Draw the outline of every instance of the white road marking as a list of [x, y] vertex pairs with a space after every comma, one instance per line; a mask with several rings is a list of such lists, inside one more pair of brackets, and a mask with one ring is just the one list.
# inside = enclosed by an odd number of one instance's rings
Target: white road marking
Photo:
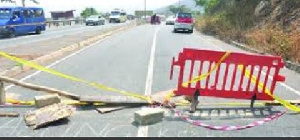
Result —
[[157, 28], [154, 34], [153, 40], [151, 48], [150, 58], [148, 68], [147, 78], [146, 82], [145, 91], [145, 95], [151, 95], [152, 86], [153, 82], [153, 76], [154, 66], [155, 54], [156, 46], [157, 34], [159, 30], [159, 28]]
[[[46, 68], [50, 68], [70, 58], [80, 53], [93, 46], [109, 38], [110, 37], [112, 36], [108, 36], [92, 44], [77, 51], [61, 59], [54, 62], [47, 66], [46, 67]], [[24, 81], [29, 79], [41, 73], [43, 71], [37, 71], [31, 74], [26, 76], [19, 80], [20, 82], [24, 82]], [[5, 90], [7, 90], [15, 86], [16, 85], [10, 85], [6, 87], [5, 86]]]
[[[296, 90], [288, 85], [284, 83], [279, 82], [279, 86], [280, 85], [291, 91], [296, 94], [300, 96], [300, 92]], [[222, 51], [226, 51], [224, 49], [216, 45], [209, 41], [208, 41], [199, 35], [197, 35], [199, 38], [207, 42], [216, 48]], [[267, 74], [265, 72], [261, 72], [265, 75]], [[268, 76], [269, 78], [273, 78], [269, 75]], [[254, 69], [257, 71], [257, 68]]]
[[[146, 80], [145, 91], [145, 95], [147, 96], [151, 95], [152, 86], [153, 82], [153, 75], [154, 65], [155, 55], [156, 45], [157, 35], [160, 28], [157, 28], [155, 31], [152, 44], [151, 48], [150, 57], [148, 68], [147, 78]], [[138, 133], [137, 137], [147, 137], [148, 135], [148, 126], [139, 126], [138, 129]]]

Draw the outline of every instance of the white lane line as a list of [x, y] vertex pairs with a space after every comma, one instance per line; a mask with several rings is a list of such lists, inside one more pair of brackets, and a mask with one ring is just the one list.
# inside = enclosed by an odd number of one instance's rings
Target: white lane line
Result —
[[[151, 95], [152, 86], [153, 82], [153, 77], [154, 65], [155, 55], [156, 45], [157, 35], [160, 28], [157, 28], [154, 34], [153, 40], [151, 48], [150, 57], [148, 68], [148, 70], [146, 82], [145, 89], [145, 95], [147, 96]], [[137, 137], [147, 137], [148, 135], [148, 126], [139, 126], [138, 129], [138, 133]]]
[[[70, 58], [80, 53], [93, 46], [111, 37], [112, 36], [108, 36], [92, 44], [77, 51], [73, 53], [68, 55], [69, 56], [64, 57], [61, 59], [54, 62], [47, 66], [46, 67], [46, 68], [50, 68]], [[19, 80], [20, 82], [24, 82], [24, 81], [29, 79], [41, 73], [43, 71], [38, 70], [40, 71], [37, 71], [31, 74], [26, 76]], [[8, 85], [10, 86], [6, 86], [5, 89], [6, 90], [7, 90], [15, 86], [16, 85]]]
[[[280, 85], [291, 91], [296, 94], [300, 96], [300, 92], [296, 90], [288, 85], [284, 83], [279, 82], [279, 86]], [[208, 41], [199, 35], [197, 35], [199, 38], [207, 42], [216, 48], [222, 51], [226, 51], [224, 49], [216, 45], [209, 41]], [[265, 75], [267, 74], [263, 71], [262, 73]], [[268, 77], [273, 79], [269, 74]], [[257, 68], [255, 70], [259, 71], [257, 69]]]
[[151, 95], [151, 91], [152, 87], [153, 79], [154, 63], [155, 57], [156, 46], [157, 34], [159, 30], [159, 28], [157, 28], [154, 34], [153, 40], [151, 48], [150, 58], [148, 67], [148, 71], [146, 83], [145, 90], [145, 95]]

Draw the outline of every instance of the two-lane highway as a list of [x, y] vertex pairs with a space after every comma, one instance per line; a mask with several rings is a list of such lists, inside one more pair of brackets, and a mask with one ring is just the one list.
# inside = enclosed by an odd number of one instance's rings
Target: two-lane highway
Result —
[[85, 32], [89, 32], [102, 31], [105, 29], [108, 29], [114, 27], [122, 26], [127, 23], [125, 23], [115, 24], [107, 23], [104, 25], [94, 26], [78, 25], [67, 26], [61, 27], [57, 27], [47, 28], [46, 31], [42, 32], [42, 34], [38, 35], [25, 35], [19, 36], [15, 38], [1, 38], [0, 41], [0, 49], [3, 49], [12, 46], [28, 44], [32, 43], [37, 42], [48, 40], [55, 40], [55, 39], [63, 37], [63, 36], [80, 34]]
[[[92, 45], [69, 56], [56, 62], [55, 65], [50, 65], [53, 69], [91, 81], [95, 81], [105, 85], [132, 92], [149, 95], [159, 91], [167, 90], [176, 87], [177, 82], [175, 76], [173, 80], [169, 80], [169, 75], [172, 57], [177, 56], [180, 51], [185, 47], [204, 49], [218, 50], [243, 51], [210, 37], [197, 33], [192, 34], [186, 33], [172, 33], [173, 27], [164, 25], [142, 25], [121, 33], [112, 36], [98, 43]], [[91, 107], [79, 107], [74, 115], [70, 117], [70, 121], [36, 130], [31, 130], [26, 127], [22, 117], [16, 118], [0, 118], [0, 136], [69, 136], [73, 137], [84, 136], [120, 136], [124, 137], [129, 136], [152, 136], [157, 137], [170, 136], [181, 137], [186, 136], [190, 137], [207, 136], [299, 136], [300, 119], [299, 115], [287, 114], [275, 121], [253, 128], [247, 130], [226, 132], [209, 130], [204, 128], [197, 127], [183, 121], [171, 113], [167, 113], [163, 121], [159, 123], [144, 127], [136, 126], [133, 122], [134, 111], [141, 109], [139, 108], [131, 108], [102, 115], [98, 113]], [[80, 95], [118, 95], [118, 93], [113, 93], [97, 89], [42, 72], [32, 74], [23, 78], [24, 81], [68, 91]], [[220, 106], [198, 106], [202, 109], [195, 112], [194, 117], [209, 124], [216, 125], [244, 125], [270, 115], [268, 110], [262, 110], [260, 115], [250, 117], [239, 112], [233, 117], [225, 115], [225, 119], [221, 119], [213, 114], [214, 110]], [[288, 70], [284, 69], [281, 73], [287, 77], [287, 82], [283, 85], [278, 84], [275, 94], [285, 99], [298, 99], [300, 76]], [[15, 87], [8, 89], [8, 93], [16, 93], [9, 95], [24, 100], [31, 100], [34, 96], [44, 94], [13, 86]], [[211, 103], [218, 103], [230, 101], [241, 102], [238, 100], [228, 100], [216, 98], [200, 97], [200, 102]], [[25, 112], [34, 108], [3, 108], [3, 110], [16, 110], [23, 114]], [[235, 107], [221, 106], [229, 110], [241, 110], [240, 107]], [[283, 110], [283, 107], [272, 107], [270, 110], [277, 112]], [[204, 112], [206, 110], [211, 110], [210, 116]], [[174, 75], [178, 75], [178, 69], [175, 69]], [[251, 101], [240, 101], [248, 103]], [[183, 107], [187, 111], [187, 107]]]

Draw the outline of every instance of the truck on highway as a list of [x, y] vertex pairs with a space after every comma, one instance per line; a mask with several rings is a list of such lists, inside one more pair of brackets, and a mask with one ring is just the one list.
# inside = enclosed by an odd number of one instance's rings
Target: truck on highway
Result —
[[41, 32], [46, 30], [46, 26], [45, 21], [46, 21], [43, 8], [31, 7], [21, 7], [11, 6], [8, 6], [4, 7], [0, 7], [0, 36], [9, 37], [11, 38], [21, 34], [26, 34], [30, 33], [41, 34]]
[[115, 9], [111, 11], [109, 19], [109, 23], [119, 23], [126, 22], [127, 20], [127, 16], [126, 11], [118, 9]]

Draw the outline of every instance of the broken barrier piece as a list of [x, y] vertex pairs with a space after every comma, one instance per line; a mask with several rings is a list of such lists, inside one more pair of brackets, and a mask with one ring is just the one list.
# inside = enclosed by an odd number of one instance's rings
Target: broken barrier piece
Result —
[[164, 116], [164, 110], [159, 108], [144, 108], [144, 109], [137, 111], [134, 113], [134, 120], [137, 124], [141, 125], [145, 125], [157, 123], [157, 122], [161, 121]]
[[74, 94], [64, 91], [59, 90], [52, 88], [49, 87], [36, 85], [29, 83], [22, 82], [11, 78], [0, 75], [0, 81], [2, 81], [8, 83], [14, 84], [14, 85], [23, 87], [29, 89], [37, 91], [43, 91], [49, 93], [53, 93], [61, 95], [59, 96], [64, 96], [64, 97], [76, 100], [80, 99], [79, 98], [79, 96], [75, 94]]
[[35, 96], [34, 99], [36, 108], [40, 108], [50, 105], [57, 103], [60, 103], [61, 101], [60, 97], [57, 95], [45, 95], [43, 96]]
[[25, 114], [24, 113], [24, 118], [26, 125], [33, 129], [37, 129], [38, 128], [46, 125], [53, 122], [66, 118], [70, 117], [73, 112], [73, 110], [72, 106], [66, 105], [62, 103], [57, 103], [59, 104], [55, 104], [44, 107], [33, 111], [30, 111]]
[[127, 107], [128, 106], [102, 106], [104, 107], [100, 107], [96, 108], [97, 111], [102, 114], [111, 112], [119, 110], [121, 110]]

